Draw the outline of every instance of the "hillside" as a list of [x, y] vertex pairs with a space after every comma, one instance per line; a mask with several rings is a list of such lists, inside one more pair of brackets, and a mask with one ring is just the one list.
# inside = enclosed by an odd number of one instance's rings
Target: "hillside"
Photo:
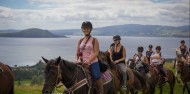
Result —
[[47, 30], [45, 30], [34, 28], [30, 28], [32, 29], [28, 29], [16, 32], [8, 33], [0, 33], [0, 37], [11, 37], [26, 38], [52, 38], [65, 37], [64, 35], [60, 36], [56, 35], [52, 33]]
[[[182, 26], [178, 27], [168, 26], [152, 25], [148, 25], [130, 24], [125, 24], [127, 25], [122, 25], [108, 26], [99, 28], [95, 28], [92, 33], [94, 34], [92, 35], [107, 36], [112, 36], [117, 34], [125, 36], [140, 36], [157, 37], [190, 37], [190, 26]], [[67, 29], [63, 30], [51, 30], [52, 33], [59, 35], [82, 35], [81, 29]]]

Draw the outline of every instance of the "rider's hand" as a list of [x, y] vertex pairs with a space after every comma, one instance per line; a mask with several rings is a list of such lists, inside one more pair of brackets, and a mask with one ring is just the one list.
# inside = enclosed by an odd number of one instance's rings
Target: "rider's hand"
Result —
[[117, 61], [114, 61], [114, 65], [115, 64], [119, 63], [119, 60], [115, 60]]
[[87, 60], [86, 60], [82, 63], [85, 64], [89, 65], [91, 63]]
[[86, 61], [84, 61], [82, 65], [83, 67], [88, 69], [90, 64]]

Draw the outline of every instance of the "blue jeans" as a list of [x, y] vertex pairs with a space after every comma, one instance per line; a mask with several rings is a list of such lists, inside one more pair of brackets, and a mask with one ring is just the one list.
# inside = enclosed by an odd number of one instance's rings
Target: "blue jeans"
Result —
[[100, 78], [100, 69], [99, 62], [96, 62], [90, 65], [90, 71], [93, 79], [95, 80], [99, 80]]

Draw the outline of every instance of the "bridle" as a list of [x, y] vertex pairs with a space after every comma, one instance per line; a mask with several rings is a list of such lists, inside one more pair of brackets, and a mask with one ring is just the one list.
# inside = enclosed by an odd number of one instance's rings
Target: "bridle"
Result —
[[[57, 85], [59, 82], [58, 81], [61, 74], [60, 66], [59, 65], [55, 66], [51, 65], [49, 66], [57, 67], [58, 73], [56, 74], [58, 74], [55, 81], [51, 82], [52, 80], [51, 78], [49, 83], [48, 81], [46, 84], [46, 81], [44, 85], [49, 85], [54, 88], [58, 86]], [[54, 84], [55, 84], [55, 85], [54, 86]], [[59, 87], [60, 87], [60, 86], [59, 85]], [[54, 93], [54, 90], [53, 91]]]

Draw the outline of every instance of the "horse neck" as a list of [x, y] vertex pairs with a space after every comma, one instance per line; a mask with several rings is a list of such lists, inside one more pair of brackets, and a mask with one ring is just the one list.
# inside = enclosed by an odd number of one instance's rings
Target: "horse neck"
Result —
[[64, 64], [59, 64], [62, 66], [60, 66], [62, 71], [61, 72], [62, 79], [62, 83], [68, 88], [72, 86], [85, 77], [85, 76], [82, 75], [84, 74], [82, 69], [76, 66], [73, 70], [68, 69], [65, 65], [64, 67]]

